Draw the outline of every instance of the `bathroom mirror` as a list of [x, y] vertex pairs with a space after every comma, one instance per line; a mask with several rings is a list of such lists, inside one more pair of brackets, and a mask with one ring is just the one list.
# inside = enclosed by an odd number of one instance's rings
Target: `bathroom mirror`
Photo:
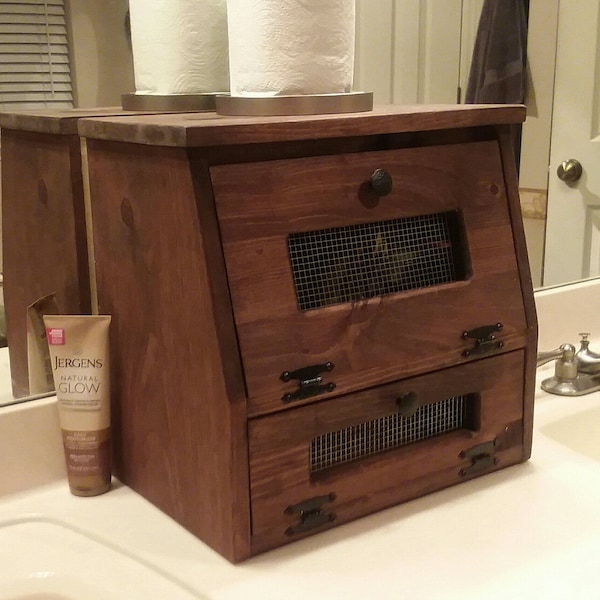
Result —
[[[357, 0], [357, 30], [355, 68], [355, 89], [374, 91], [375, 103], [413, 104], [418, 103], [454, 103], [464, 95], [479, 18], [484, 0]], [[529, 0], [529, 27], [528, 52], [530, 85], [527, 99], [528, 117], [524, 126], [520, 170], [520, 191], [534, 286], [539, 287], [545, 283], [542, 271], [551, 271], [551, 263], [565, 260], [559, 249], [565, 245], [558, 227], [552, 234], [553, 239], [545, 240], [546, 224], [546, 207], [549, 185], [548, 175], [554, 91], [555, 54], [557, 46], [560, 0]], [[121, 94], [134, 91], [132, 53], [125, 26], [129, 0], [63, 0], [69, 29], [70, 57], [74, 105], [82, 108], [120, 106]], [[584, 276], [600, 274], [600, 264], [594, 272], [596, 261], [589, 259], [586, 271], [578, 275], [569, 269], [561, 276], [560, 269], [552, 276], [551, 285], [564, 284]], [[576, 24], [572, 23], [568, 34], [580, 44], [583, 55], [592, 47], [590, 34], [580, 40], [572, 31]], [[593, 15], [584, 17], [594, 24], [594, 37], [598, 23], [598, 3], [591, 2]], [[593, 249], [597, 241], [587, 228], [583, 234], [588, 236], [588, 246]], [[0, 394], [0, 405], [13, 402], [13, 397]], [[566, 222], [570, 219], [568, 210], [558, 219]], [[547, 257], [544, 263], [545, 248], [555, 248], [546, 252]], [[568, 187], [561, 182], [572, 193], [576, 186]], [[590, 184], [586, 175], [583, 183]]]

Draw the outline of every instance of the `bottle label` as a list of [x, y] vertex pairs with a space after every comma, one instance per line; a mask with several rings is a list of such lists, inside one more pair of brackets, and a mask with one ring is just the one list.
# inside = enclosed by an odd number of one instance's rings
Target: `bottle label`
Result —
[[68, 476], [83, 477], [81, 476], [110, 477], [110, 454], [109, 429], [93, 431], [80, 431], [62, 430], [62, 433]]

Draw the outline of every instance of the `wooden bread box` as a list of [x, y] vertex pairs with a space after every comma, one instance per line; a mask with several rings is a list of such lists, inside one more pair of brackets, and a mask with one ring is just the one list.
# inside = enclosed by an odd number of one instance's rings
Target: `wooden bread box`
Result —
[[225, 117], [212, 113], [80, 119], [79, 134], [86, 137], [99, 312], [112, 314], [113, 437], [116, 476], [234, 563], [384, 508], [526, 460], [531, 452], [537, 327], [509, 127], [525, 119], [522, 106], [377, 107], [369, 113], [287, 117]]

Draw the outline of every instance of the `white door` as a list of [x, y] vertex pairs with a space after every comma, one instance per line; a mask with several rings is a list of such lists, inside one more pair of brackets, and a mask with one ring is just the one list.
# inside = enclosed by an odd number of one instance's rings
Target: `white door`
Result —
[[478, 22], [483, 0], [369, 0], [357, 0], [357, 26], [354, 87], [358, 90], [373, 91], [375, 102], [379, 104], [455, 103], [460, 94], [458, 88], [465, 89]]
[[[559, 13], [557, 55], [548, 195], [548, 206], [543, 284], [552, 285], [600, 275], [600, 22], [600, 0], [579, 0], [575, 2], [560, 0]], [[576, 181], [568, 183], [558, 178], [557, 169], [562, 162], [575, 159], [583, 166], [582, 176]]]

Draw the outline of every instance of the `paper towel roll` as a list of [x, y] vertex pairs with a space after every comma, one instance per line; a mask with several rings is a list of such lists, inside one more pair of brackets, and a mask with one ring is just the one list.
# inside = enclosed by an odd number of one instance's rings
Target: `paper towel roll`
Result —
[[228, 91], [229, 85], [226, 0], [129, 0], [136, 94], [190, 94]]
[[229, 40], [230, 89], [232, 95], [244, 96], [262, 96], [308, 94], [340, 93], [352, 91], [354, 59], [355, 17], [355, 0], [227, 0]]

